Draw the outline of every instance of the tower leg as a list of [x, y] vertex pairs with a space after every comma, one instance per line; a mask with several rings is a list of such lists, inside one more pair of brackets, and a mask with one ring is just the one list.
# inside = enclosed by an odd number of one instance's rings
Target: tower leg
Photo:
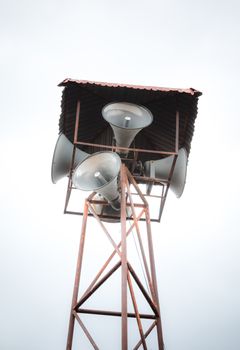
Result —
[[159, 313], [159, 315], [156, 320], [157, 324], [156, 323], [157, 328], [158, 342], [159, 350], [164, 350], [163, 336], [162, 332], [162, 328], [160, 314], [160, 306], [158, 294], [157, 282], [155, 265], [154, 252], [152, 239], [151, 224], [148, 206], [145, 211], [146, 219], [147, 230], [148, 244], [150, 263], [151, 273], [152, 277], [154, 292], [155, 302], [157, 306]]
[[77, 303], [77, 302], [80, 280], [82, 265], [83, 256], [85, 240], [86, 228], [87, 221], [88, 215], [88, 205], [87, 201], [85, 201], [84, 208], [82, 224], [81, 235], [79, 249], [77, 261], [77, 265], [76, 269], [74, 286], [70, 316], [68, 333], [66, 350], [71, 350], [72, 348], [73, 336], [75, 320], [74, 312], [74, 308]]
[[120, 178], [121, 184], [121, 193], [122, 191], [121, 200], [121, 239], [122, 245], [121, 256], [122, 278], [122, 350], [127, 350], [128, 346], [128, 337], [127, 314], [127, 276], [128, 272], [127, 259], [127, 253], [126, 230], [126, 210], [125, 187], [125, 176], [124, 165], [122, 165], [121, 170]]

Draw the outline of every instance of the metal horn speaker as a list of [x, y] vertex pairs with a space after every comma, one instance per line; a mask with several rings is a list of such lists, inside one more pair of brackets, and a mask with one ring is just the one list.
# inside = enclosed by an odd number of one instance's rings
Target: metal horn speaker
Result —
[[[175, 165], [170, 185], [170, 188], [173, 192], [178, 198], [182, 195], [184, 188], [186, 180], [187, 168], [187, 163], [188, 157], [187, 152], [185, 148], [181, 148], [178, 153], [178, 156]], [[149, 161], [145, 162], [144, 167], [145, 171], [145, 175], [149, 177], [163, 179], [168, 179], [172, 164], [174, 157], [173, 155], [162, 159], [154, 161]]]
[[[62, 178], [68, 175], [70, 170], [71, 164], [72, 159], [73, 145], [67, 138], [64, 134], [60, 134], [56, 143], [53, 156], [51, 170], [51, 175], [52, 181], [54, 184], [56, 183]], [[73, 169], [86, 158], [90, 155], [89, 154], [80, 150], [76, 147]]]
[[[119, 102], [117, 103], [111, 103], [106, 105], [102, 110], [102, 115], [105, 120], [110, 124], [113, 130], [116, 142], [116, 146], [120, 147], [124, 147], [128, 148], [131, 144], [138, 132], [152, 123], [153, 119], [152, 113], [145, 107], [131, 103], [123, 102]], [[127, 154], [127, 152], [123, 150], [119, 150], [119, 153]]]
[[119, 156], [115, 153], [111, 152], [98, 152], [93, 154], [83, 161], [75, 170], [73, 174], [72, 180], [75, 187], [81, 190], [86, 191], [93, 191], [98, 193], [102, 195], [109, 203], [115, 210], [120, 210], [120, 196], [118, 190], [118, 182], [117, 182], [121, 164], [121, 160]]
[[[120, 222], [120, 214], [119, 210], [116, 210], [109, 204], [93, 203], [93, 205], [94, 209], [97, 214], [98, 215], [109, 216], [107, 217], [101, 217], [101, 221], [103, 221], [111, 223], [116, 223]], [[93, 198], [94, 201], [101, 201], [104, 199], [103, 198], [100, 194], [96, 194]], [[132, 212], [130, 207], [126, 206], [126, 217], [131, 217], [132, 213], [131, 215]]]

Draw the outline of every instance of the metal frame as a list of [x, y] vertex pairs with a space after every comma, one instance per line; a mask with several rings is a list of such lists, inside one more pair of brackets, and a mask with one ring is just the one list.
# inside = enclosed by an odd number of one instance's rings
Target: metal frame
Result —
[[[153, 244], [151, 230], [151, 222], [160, 222], [171, 180], [178, 155], [179, 145], [179, 112], [176, 110], [175, 150], [170, 152], [153, 150], [131, 148], [127, 148], [82, 142], [78, 140], [78, 134], [80, 119], [80, 101], [77, 102], [72, 158], [67, 190], [64, 209], [64, 213], [79, 215], [83, 215], [81, 233], [71, 308], [66, 350], [72, 350], [73, 338], [76, 320], [94, 349], [100, 349], [81, 319], [81, 314], [96, 315], [102, 315], [114, 317], [121, 317], [121, 350], [128, 350], [128, 318], [135, 318], [139, 333], [139, 340], [133, 349], [135, 350], [140, 348], [147, 349], [146, 339], [151, 332], [156, 331], [157, 339], [156, 349], [160, 350], [164, 350], [156, 274], [154, 256]], [[68, 210], [69, 202], [72, 190], [76, 190], [72, 183], [72, 177], [76, 148], [79, 145], [86, 145], [96, 147], [96, 152], [100, 148], [115, 151], [120, 149], [133, 152], [133, 159], [123, 159], [119, 178], [121, 197], [121, 208], [119, 216], [117, 218], [121, 223], [121, 241], [117, 244], [113, 239], [102, 220], [107, 219], [112, 219], [113, 216], [101, 215], [97, 214], [94, 208], [94, 204], [99, 204], [108, 205], [106, 201], [94, 200], [95, 193], [93, 193], [84, 201], [84, 208], [82, 212]], [[108, 238], [109, 242], [113, 247], [112, 253], [104, 263], [97, 274], [84, 293], [79, 297], [79, 288], [81, 281], [87, 222], [89, 217], [93, 217]], [[174, 155], [173, 160], [169, 175], [167, 180], [141, 176], [134, 176], [124, 163], [128, 161], [133, 161], [133, 166], [141, 152], [163, 155]], [[98, 288], [108, 280], [113, 273], [121, 268], [121, 310], [114, 310], [110, 311], [98, 309], [88, 309], [84, 308], [84, 304], [95, 292]], [[136, 229], [138, 243], [140, 250], [142, 263], [147, 282], [147, 289], [144, 285], [130, 263], [128, 256], [128, 238], [133, 232]], [[133, 284], [133, 280], [153, 313], [144, 314], [140, 312]], [[154, 197], [159, 199], [159, 212], [157, 218], [151, 218], [149, 212], [148, 197]], [[160, 191], [160, 195], [155, 195], [142, 193], [138, 183], [143, 183], [155, 185], [159, 185]], [[147, 243], [147, 247], [144, 246], [139, 221], [145, 221], [146, 227]], [[147, 319], [152, 320], [150, 327], [144, 331], [142, 323], [142, 319]], [[128, 312], [128, 292], [129, 290], [134, 312]], [[109, 266], [114, 256], [118, 256], [119, 260], [111, 269]], [[131, 217], [126, 217], [126, 207], [130, 207], [131, 213]], [[127, 230], [126, 223], [128, 219], [131, 227]]]
[[[157, 338], [157, 349], [163, 350], [164, 348], [157, 285], [151, 229], [151, 223], [148, 204], [138, 185], [126, 166], [122, 163], [120, 174], [121, 200], [121, 241], [116, 243], [102, 221], [100, 216], [94, 211], [94, 192], [85, 200], [82, 223], [81, 235], [77, 263], [69, 325], [67, 344], [66, 350], [72, 350], [74, 328], [76, 320], [88, 339], [94, 349], [100, 349], [81, 319], [81, 314], [87, 314], [102, 315], [116, 317], [121, 317], [121, 335], [122, 333], [121, 350], [128, 350], [128, 318], [135, 318], [137, 323], [140, 339], [133, 349], [136, 350], [141, 346], [145, 349], [147, 349], [146, 337], [154, 330], [156, 330]], [[91, 213], [108, 238], [114, 249], [84, 293], [79, 298], [79, 287], [81, 280], [87, 221]], [[121, 267], [122, 284], [121, 282], [121, 311], [111, 311], [87, 309], [83, 307], [84, 302], [89, 299], [100, 286], [107, 281], [110, 276]], [[128, 236], [130, 236], [135, 228], [147, 281], [147, 290], [130, 263], [128, 258], [127, 241]], [[152, 311], [152, 313], [145, 314], [140, 313], [133, 285], [133, 279]], [[144, 249], [139, 223], [143, 215], [146, 222], [147, 248]], [[126, 206], [130, 206], [133, 220], [129, 229], [126, 228]], [[127, 293], [129, 290], [134, 309], [134, 313], [128, 312], [128, 306]], [[147, 330], [143, 330], [142, 319], [149, 319], [153, 320], [151, 325]], [[136, 204], [130, 190], [130, 185], [134, 188], [141, 203]], [[109, 265], [115, 255], [119, 256], [119, 261], [110, 269], [106, 272]], [[141, 211], [137, 216], [136, 209]]]
[[[71, 164], [70, 173], [67, 190], [64, 209], [64, 213], [68, 214], [79, 215], [83, 216], [85, 214], [80, 211], [72, 211], [68, 210], [68, 206], [71, 195], [71, 191], [76, 190], [72, 183], [72, 175], [75, 153], [77, 145], [84, 145], [96, 147], [97, 148], [96, 152], [99, 148], [103, 148], [107, 150], [111, 149], [112, 151], [121, 150], [130, 151], [134, 152], [134, 157], [133, 161], [136, 161], [138, 153], [144, 153], [164, 155], [166, 156], [173, 155], [173, 160], [169, 175], [167, 180], [141, 176], [133, 176], [137, 183], [143, 183], [155, 185], [160, 185], [160, 195], [149, 195], [145, 193], [141, 195], [148, 197], [152, 197], [159, 198], [159, 212], [157, 218], [149, 218], [153, 222], [160, 222], [170, 184], [177, 158], [179, 149], [179, 111], [176, 111], [175, 139], [175, 151], [162, 151], [142, 149], [130, 148], [111, 146], [100, 144], [82, 142], [78, 140], [78, 133], [80, 121], [80, 101], [77, 101], [76, 114], [74, 134], [74, 139], [73, 143], [74, 145]], [[100, 214], [100, 218], [105, 219], [111, 219], [113, 216], [101, 215]], [[140, 221], [145, 221], [145, 218], [141, 218]], [[132, 217], [128, 217], [127, 219], [132, 220]], [[129, 161], [129, 159], [124, 159], [124, 161]], [[90, 217], [94, 215], [90, 213]], [[118, 219], [120, 220], [120, 215]]]

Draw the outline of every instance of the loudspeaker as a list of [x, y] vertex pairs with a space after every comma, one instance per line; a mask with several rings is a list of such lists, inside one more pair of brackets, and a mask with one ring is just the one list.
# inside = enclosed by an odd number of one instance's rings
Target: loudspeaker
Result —
[[[72, 143], [68, 140], [64, 134], [60, 134], [56, 143], [53, 156], [51, 170], [51, 177], [52, 181], [54, 184], [60, 180], [62, 178], [68, 175], [69, 175], [71, 165], [73, 148], [74, 147]], [[73, 169], [86, 158], [90, 155], [89, 154], [80, 150], [76, 147]]]
[[[98, 203], [93, 203], [93, 205], [94, 209], [97, 214], [98, 215], [102, 215], [109, 216], [109, 218], [101, 218], [100, 217], [101, 221], [112, 223], [115, 223], [120, 222], [120, 214], [119, 210], [115, 210], [112, 206], [108, 204], [106, 205]], [[101, 201], [104, 199], [100, 194], [96, 194], [92, 200]], [[126, 209], [126, 217], [131, 217], [131, 208], [127, 206]]]
[[73, 174], [72, 180], [75, 187], [81, 190], [86, 191], [92, 191], [96, 192], [100, 194], [109, 202], [113, 209], [120, 210], [120, 196], [118, 190], [118, 176], [120, 169], [121, 164], [121, 160], [119, 156], [115, 153], [111, 152], [98, 152], [91, 155], [82, 162], [75, 170]]
[[[170, 185], [170, 188], [178, 198], [182, 195], [186, 181], [187, 165], [188, 156], [185, 148], [181, 148], [178, 153], [178, 156], [175, 165]], [[145, 175], [152, 178], [168, 179], [172, 164], [174, 157], [173, 155], [156, 161], [147, 161], [144, 165]], [[147, 191], [149, 193], [151, 189], [151, 185], [148, 184]]]
[[[131, 103], [123, 102], [117, 103], [111, 103], [106, 105], [102, 110], [102, 115], [105, 120], [110, 124], [113, 130], [116, 142], [116, 146], [120, 147], [124, 147], [128, 148], [131, 144], [135, 137], [142, 129], [146, 127], [152, 123], [153, 119], [152, 113], [145, 107]], [[119, 150], [118, 153], [128, 154], [128, 152], [123, 150]]]

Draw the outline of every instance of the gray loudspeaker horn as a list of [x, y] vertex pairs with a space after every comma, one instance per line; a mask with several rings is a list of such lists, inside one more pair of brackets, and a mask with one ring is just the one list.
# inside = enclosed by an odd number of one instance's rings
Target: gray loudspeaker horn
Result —
[[[93, 205], [94, 209], [97, 214], [97, 215], [101, 215], [108, 216], [108, 218], [101, 218], [101, 221], [103, 221], [111, 223], [115, 223], [120, 222], [120, 214], [119, 210], [115, 210], [110, 204], [105, 205], [100, 203], [93, 203]], [[103, 198], [100, 194], [96, 194], [93, 198], [93, 200], [97, 201], [101, 201], [104, 199]], [[126, 217], [131, 217], [131, 208], [127, 206], [126, 209]]]
[[83, 161], [75, 170], [73, 174], [72, 180], [75, 187], [81, 190], [86, 191], [93, 191], [98, 193], [102, 195], [110, 204], [115, 210], [120, 210], [120, 196], [118, 190], [118, 185], [117, 180], [120, 169], [121, 164], [121, 160], [119, 156], [115, 153], [111, 152], [98, 152], [93, 154]]
[[[187, 161], [188, 157], [185, 148], [181, 148], [179, 151], [171, 181], [170, 188], [178, 198], [182, 195], [184, 188], [186, 180], [187, 166]], [[174, 157], [175, 156], [171, 156], [155, 161], [149, 161], [145, 162], [144, 167], [145, 171], [145, 175], [149, 177], [163, 179], [168, 179], [169, 175]]]
[[[120, 147], [124, 147], [128, 148], [131, 144], [138, 132], [152, 123], [153, 119], [152, 113], [145, 107], [131, 103], [123, 102], [117, 103], [111, 103], [106, 105], [102, 110], [102, 115], [105, 120], [110, 124], [113, 130], [116, 141], [116, 146]], [[119, 150], [119, 153], [127, 154], [127, 152], [123, 150]]]
[[[70, 170], [71, 164], [72, 159], [73, 145], [67, 138], [64, 134], [60, 134], [56, 143], [53, 156], [51, 171], [51, 175], [52, 181], [54, 184], [56, 183], [62, 178], [68, 175]], [[74, 162], [73, 169], [86, 158], [90, 155], [89, 154], [80, 150], [77, 147], [76, 149]]]

